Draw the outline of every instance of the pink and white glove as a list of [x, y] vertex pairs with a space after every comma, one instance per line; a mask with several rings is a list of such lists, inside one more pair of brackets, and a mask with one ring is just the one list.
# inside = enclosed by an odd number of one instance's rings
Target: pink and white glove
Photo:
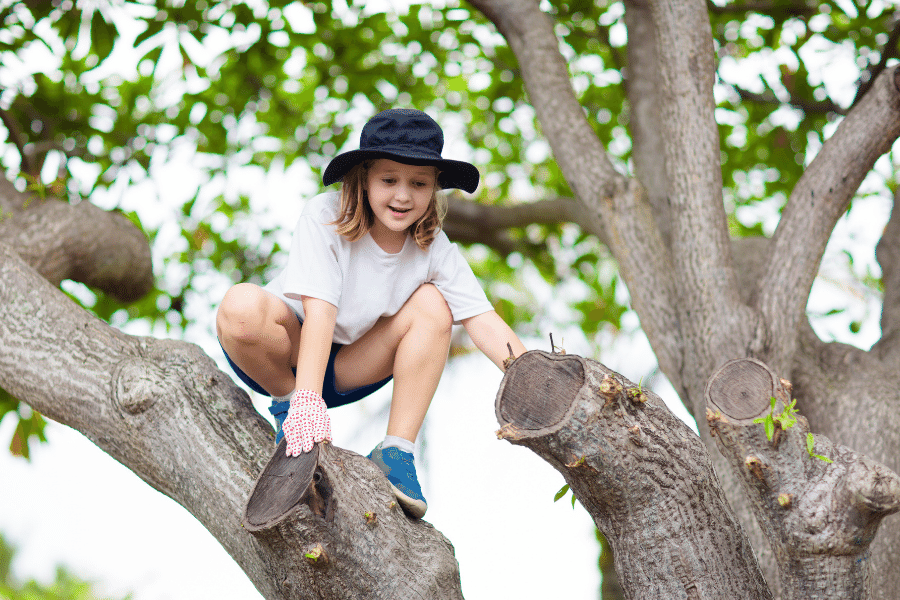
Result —
[[287, 443], [286, 456], [298, 456], [302, 453], [311, 451], [315, 443], [324, 440], [332, 441], [330, 419], [326, 411], [326, 403], [320, 394], [310, 390], [297, 390], [291, 398], [288, 414], [282, 425], [282, 430]]

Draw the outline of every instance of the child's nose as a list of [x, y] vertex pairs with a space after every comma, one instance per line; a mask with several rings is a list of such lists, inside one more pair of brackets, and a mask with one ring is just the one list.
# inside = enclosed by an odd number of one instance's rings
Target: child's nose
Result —
[[409, 184], [402, 183], [404, 184], [399, 185], [397, 190], [397, 194], [398, 198], [403, 199], [407, 199], [411, 197], [411, 189]]

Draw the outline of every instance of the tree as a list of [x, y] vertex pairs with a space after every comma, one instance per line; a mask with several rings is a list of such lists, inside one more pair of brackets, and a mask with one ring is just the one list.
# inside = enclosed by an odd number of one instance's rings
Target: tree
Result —
[[[793, 394], [812, 431], [898, 471], [896, 364], [898, 222], [896, 204], [876, 250], [882, 276], [863, 273], [860, 279], [883, 296], [880, 339], [868, 351], [817, 336], [807, 311], [808, 298], [833, 229], [898, 134], [897, 29], [890, 7], [780, 2], [715, 4], [695, 2], [545, 3], [479, 0], [468, 6], [419, 6], [395, 15], [324, 3], [188, 3], [160, 0], [156, 5], [17, 2], [4, 6], [4, 64], [27, 64], [26, 76], [2, 89], [0, 109], [7, 132], [7, 176], [19, 184], [0, 187], [2, 254], [0, 384], [10, 395], [3, 405], [15, 410], [19, 398], [48, 416], [70, 424], [196, 515], [224, 545], [267, 597], [289, 597], [321, 572], [336, 583], [366, 558], [344, 553], [356, 536], [381, 536], [382, 543], [413, 543], [437, 570], [430, 584], [440, 587], [458, 578], [445, 539], [422, 523], [410, 525], [391, 510], [384, 486], [367, 465], [331, 446], [320, 447], [302, 519], [256, 539], [233, 528], [255, 476], [265, 464], [266, 427], [248, 407], [245, 397], [194, 348], [178, 342], [129, 337], [103, 324], [146, 316], [177, 330], [187, 325], [186, 305], [198, 301], [195, 282], [210, 268], [231, 273], [233, 280], [261, 279], [277, 246], [272, 228], [244, 226], [250, 202], [225, 186], [229, 170], [252, 164], [275, 170], [301, 157], [318, 170], [372, 110], [404, 103], [463, 118], [486, 184], [477, 201], [454, 197], [446, 229], [456, 241], [486, 245], [495, 253], [475, 264], [488, 281], [514, 282], [528, 266], [555, 283], [578, 276], [583, 299], [571, 305], [587, 337], [619, 324], [624, 310], [615, 289], [624, 285], [663, 372], [693, 415], [705, 415], [707, 381], [729, 359], [756, 357], [793, 384]], [[107, 213], [80, 200], [146, 177], [156, 162], [186, 145], [201, 153], [207, 180], [188, 192], [181, 213], [183, 246], [152, 280], [148, 248], [136, 214]], [[748, 534], [766, 582], [780, 590], [776, 556], [756, 522], [742, 481], [719, 451], [703, 418], [699, 430], [729, 503]], [[375, 524], [316, 530], [324, 550], [341, 547], [340, 560], [313, 558], [320, 550], [303, 546], [318, 513], [328, 523], [328, 505], [314, 498], [378, 498]], [[900, 524], [887, 519], [871, 550], [871, 598], [889, 598], [900, 582], [895, 560]], [[819, 75], [812, 49], [839, 47], [851, 54], [858, 83], [851, 98], [837, 98]], [[494, 285], [490, 291], [503, 316], [527, 329], [531, 312], [526, 298]], [[65, 298], [50, 284], [79, 279], [100, 292], [85, 301], [94, 317]], [[740, 218], [742, 208], [775, 204], [781, 219], [769, 237], [762, 222]], [[376, 580], [408, 585], [388, 567], [356, 588], [329, 587], [334, 593], [369, 594]], [[733, 73], [762, 60], [762, 77], [745, 84]], [[129, 49], [138, 57], [124, 78], [111, 67]], [[212, 439], [234, 450], [228, 459], [209, 454]], [[869, 188], [883, 197], [894, 182], [883, 176]], [[145, 28], [119, 34], [128, 14]], [[521, 181], [530, 182], [528, 203], [507, 201], [522, 194]], [[119, 438], [123, 428], [146, 433], [139, 440]], [[359, 475], [350, 481], [340, 475], [341, 464]], [[101, 218], [108, 236], [90, 235]], [[572, 483], [586, 507], [589, 493]]]

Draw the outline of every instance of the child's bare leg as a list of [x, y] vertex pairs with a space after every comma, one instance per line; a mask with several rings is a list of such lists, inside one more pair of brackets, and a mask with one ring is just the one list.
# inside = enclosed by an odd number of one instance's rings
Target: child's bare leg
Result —
[[424, 287], [419, 290], [416, 300], [417, 319], [398, 345], [394, 363], [394, 385], [387, 434], [415, 441], [436, 390], [448, 357], [451, 334], [452, 318], [445, 300], [438, 290], [432, 286]]
[[342, 349], [337, 355], [335, 369], [338, 389], [351, 389], [375, 382], [393, 374], [394, 384], [387, 434], [415, 441], [433, 397], [448, 357], [452, 320], [450, 310], [440, 292], [432, 284], [425, 284], [414, 293], [396, 315], [380, 321], [357, 342]]
[[216, 323], [217, 334], [221, 344], [233, 362], [252, 379], [273, 396], [281, 396], [292, 392], [296, 381], [291, 368], [296, 357], [300, 334], [300, 326], [296, 315], [283, 301], [253, 284], [243, 283], [234, 286], [227, 292], [217, 312]]

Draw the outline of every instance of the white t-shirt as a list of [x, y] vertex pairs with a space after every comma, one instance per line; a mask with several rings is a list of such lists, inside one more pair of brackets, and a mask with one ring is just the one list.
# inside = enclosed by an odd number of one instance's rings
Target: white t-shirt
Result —
[[301, 319], [305, 318], [301, 296], [309, 296], [327, 301], [338, 308], [333, 341], [342, 344], [350, 344], [358, 339], [371, 328], [380, 317], [395, 315], [411, 295], [424, 283], [433, 283], [448, 303], [454, 323], [493, 310], [474, 274], [455, 244], [451, 243], [442, 230], [426, 250], [420, 249], [409, 235], [400, 253], [390, 254], [381, 249], [368, 233], [353, 243], [335, 232], [335, 226], [329, 224], [337, 218], [340, 199], [339, 191], [319, 195], [310, 200], [301, 215], [294, 232], [287, 265], [264, 289], [284, 300]]

